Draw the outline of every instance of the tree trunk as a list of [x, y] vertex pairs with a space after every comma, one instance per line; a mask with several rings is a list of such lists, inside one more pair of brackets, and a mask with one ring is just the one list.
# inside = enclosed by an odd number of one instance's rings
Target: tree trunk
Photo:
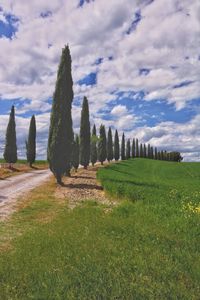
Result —
[[56, 174], [56, 179], [58, 184], [61, 185], [62, 185], [61, 175], [60, 174]]
[[103, 162], [101, 162], [101, 165], [103, 165]]
[[84, 169], [87, 169], [87, 166], [84, 166]]
[[70, 170], [66, 170], [65, 175], [65, 176], [70, 177], [71, 177]]

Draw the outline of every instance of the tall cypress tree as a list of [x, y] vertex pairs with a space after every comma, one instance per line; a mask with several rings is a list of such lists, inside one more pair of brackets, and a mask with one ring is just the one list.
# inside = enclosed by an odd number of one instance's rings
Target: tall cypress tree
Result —
[[94, 166], [94, 165], [97, 161], [97, 141], [96, 130], [96, 126], [94, 125], [92, 130], [91, 143], [91, 149], [90, 153], [91, 157], [90, 159], [93, 166]]
[[86, 97], [84, 97], [82, 107], [81, 116], [80, 135], [80, 164], [84, 166], [85, 170], [89, 164], [90, 158], [90, 127], [89, 114], [89, 110], [88, 101]]
[[51, 115], [49, 134], [48, 145], [48, 159], [51, 170], [56, 178], [58, 183], [61, 184], [62, 182], [62, 177], [66, 170], [70, 170], [71, 166], [71, 158], [73, 139], [72, 119], [71, 114], [71, 109], [73, 98], [73, 83], [71, 73], [71, 57], [69, 47], [67, 45], [62, 51], [60, 64], [58, 69], [56, 85], [53, 100]]
[[107, 156], [107, 148], [106, 150], [107, 146], [106, 135], [105, 127], [106, 126], [102, 125], [100, 127], [100, 133], [98, 145], [98, 159], [101, 163], [102, 166], [104, 164], [102, 163], [106, 160]]
[[157, 146], [156, 148], [155, 146], [155, 160], [159, 159], [158, 158]]
[[115, 133], [114, 144], [114, 157], [115, 161], [118, 161], [119, 160], [120, 152], [119, 139], [118, 132], [116, 129]]
[[160, 153], [161, 152], [157, 151], [157, 160], [160, 160]]
[[167, 160], [167, 151], [165, 149], [164, 156], [164, 160]]
[[113, 160], [113, 147], [112, 132], [110, 126], [108, 131], [107, 146], [107, 158], [109, 162], [112, 160]]
[[164, 152], [165, 151], [161, 150], [161, 160], [164, 160]]
[[146, 146], [146, 144], [144, 144], [144, 149], [143, 150], [144, 154], [144, 158], [148, 157], [147, 156], [147, 152], [145, 151], [147, 151]]
[[140, 157], [143, 158], [143, 146], [141, 142], [140, 147]]
[[125, 160], [126, 159], [125, 152], [125, 137], [124, 132], [122, 136], [121, 147], [121, 160]]
[[17, 162], [17, 148], [16, 133], [15, 114], [15, 109], [13, 105], [11, 109], [11, 110], [8, 124], [6, 134], [6, 139], [4, 153], [4, 158], [6, 162], [10, 164], [9, 168], [10, 167], [11, 169], [12, 164]]
[[150, 144], [148, 144], [147, 155], [147, 156], [150, 160], [151, 156], [151, 148]]
[[133, 138], [132, 143], [132, 158], [135, 158], [135, 138]]
[[151, 149], [151, 159], [154, 159], [154, 150], [152, 146]]
[[76, 135], [73, 143], [72, 159], [72, 165], [77, 173], [77, 170], [79, 166], [79, 155], [80, 157], [79, 153], [80, 155], [79, 150], [80, 150], [79, 147], [79, 137], [80, 136]]
[[126, 159], [130, 159], [131, 157], [131, 150], [130, 139], [128, 139], [126, 145]]
[[27, 163], [28, 161], [31, 168], [33, 166], [31, 165], [35, 162], [36, 154], [36, 125], [35, 116], [33, 115], [31, 119], [29, 129], [28, 140], [26, 141], [26, 145]]
[[170, 153], [167, 153], [167, 161], [170, 161]]
[[136, 153], [135, 151], [136, 155], [134, 156], [139, 157], [139, 146], [138, 139], [136, 139]]

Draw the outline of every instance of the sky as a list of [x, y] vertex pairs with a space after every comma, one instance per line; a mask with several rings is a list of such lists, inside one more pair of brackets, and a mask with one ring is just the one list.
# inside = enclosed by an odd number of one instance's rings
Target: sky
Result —
[[140, 142], [147, 143], [167, 151], [181, 151], [185, 161], [200, 161], [200, 0], [102, 0], [31, 0], [0, 0], [0, 158], [3, 153], [6, 127], [8, 122], [10, 108], [14, 104], [16, 108], [16, 125], [19, 157], [25, 157], [25, 141], [27, 137], [31, 114], [36, 114], [37, 130], [37, 159], [46, 158], [46, 152], [52, 97], [54, 90], [58, 65], [63, 47], [68, 44], [70, 48], [72, 59], [72, 69], [74, 97], [72, 113], [74, 130], [79, 132], [81, 106], [83, 97], [87, 96], [89, 103], [91, 125], [96, 124], [98, 129], [102, 122], [107, 128], [111, 126], [113, 130], [118, 129], [120, 136], [124, 131], [126, 138], [138, 138]]

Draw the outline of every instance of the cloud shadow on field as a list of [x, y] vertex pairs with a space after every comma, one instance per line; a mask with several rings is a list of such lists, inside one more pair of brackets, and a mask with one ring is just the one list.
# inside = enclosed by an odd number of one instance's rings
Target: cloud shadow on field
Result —
[[159, 185], [155, 184], [143, 183], [133, 181], [129, 180], [122, 180], [110, 179], [106, 179], [106, 182], [118, 183], [123, 184], [129, 184], [138, 186], [142, 186], [150, 188], [155, 188], [159, 189], [160, 187]]

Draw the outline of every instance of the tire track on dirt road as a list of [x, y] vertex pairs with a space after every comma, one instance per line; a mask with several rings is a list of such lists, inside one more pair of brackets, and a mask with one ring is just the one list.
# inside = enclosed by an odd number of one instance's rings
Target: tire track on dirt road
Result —
[[20, 196], [24, 196], [26, 193], [45, 182], [45, 181], [49, 179], [52, 173], [48, 170], [44, 169], [46, 170], [35, 170], [22, 174], [6, 178], [7, 179], [0, 180], [0, 221], [4, 219], [10, 215], [14, 210], [14, 206]]

